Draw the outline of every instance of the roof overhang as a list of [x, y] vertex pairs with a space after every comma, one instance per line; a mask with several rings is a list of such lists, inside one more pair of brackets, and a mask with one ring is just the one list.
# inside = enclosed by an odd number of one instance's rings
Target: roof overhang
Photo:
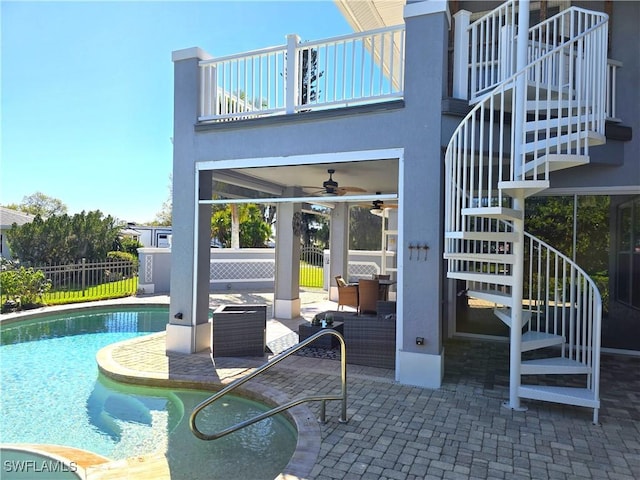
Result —
[[379, 1], [373, 0], [333, 0], [344, 17], [356, 32], [360, 32], [370, 30], [391, 26], [400, 25], [404, 23], [403, 12], [405, 0], [383, 0]]

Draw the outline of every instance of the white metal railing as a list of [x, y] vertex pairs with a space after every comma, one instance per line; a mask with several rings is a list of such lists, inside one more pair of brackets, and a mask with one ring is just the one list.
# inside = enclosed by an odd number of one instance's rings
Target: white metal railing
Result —
[[[463, 10], [455, 14], [456, 32], [454, 43], [454, 94], [456, 98], [469, 98], [471, 103], [475, 103], [491, 90], [516, 72], [515, 56], [516, 46], [518, 4], [515, 0], [509, 0], [481, 18], [470, 24], [471, 13]], [[561, 13], [534, 26], [529, 29], [527, 53], [529, 63], [533, 62], [553, 49], [578, 32], [583, 31], [599, 21], [599, 14], [591, 15], [584, 10], [582, 15], [566, 16]], [[572, 53], [567, 51], [562, 55], [548, 56], [546, 62], [538, 64], [538, 71], [531, 71], [529, 81], [538, 82], [547, 78], [560, 82], [556, 89], [566, 84], [570, 73], [569, 68]], [[610, 61], [607, 88], [607, 99], [610, 99], [607, 118], [614, 118], [615, 94], [616, 67], [621, 66], [618, 62]], [[559, 74], [560, 67], [564, 69], [564, 76]], [[551, 76], [546, 75], [551, 69]]]
[[599, 356], [601, 337], [602, 302], [601, 295], [594, 281], [570, 259], [544, 242], [525, 232], [525, 250], [528, 264], [525, 268], [525, 296], [530, 301], [523, 307], [531, 312], [531, 319], [526, 330], [563, 336], [565, 340], [561, 350], [561, 356], [578, 362], [588, 367], [591, 373], [587, 375], [587, 387], [595, 393], [595, 398], [599, 398]]
[[[462, 210], [480, 205], [503, 206], [503, 197], [496, 189], [498, 183], [528, 179], [549, 181], [549, 165], [547, 160], [551, 154], [588, 155], [589, 134], [604, 135], [606, 67], [607, 16], [598, 14], [573, 7], [557, 15], [567, 19], [556, 23], [553, 18], [545, 23], [549, 25], [581, 24], [586, 28], [582, 31], [572, 31], [572, 36], [528, 65], [525, 69], [509, 77], [476, 104], [454, 132], [447, 148], [445, 156], [447, 190], [445, 206], [445, 231], [462, 231], [467, 229], [462, 224]], [[525, 112], [525, 121], [520, 136], [516, 139], [516, 115], [509, 112]], [[523, 76], [526, 80], [523, 94], [517, 94], [514, 87]], [[548, 32], [549, 37], [561, 36], [561, 32]], [[559, 68], [546, 68], [556, 62]]]
[[468, 28], [468, 46], [470, 50], [470, 74], [471, 96], [472, 101], [478, 98], [515, 72], [515, 62], [517, 22], [516, 0], [509, 0], [473, 23]]
[[404, 72], [404, 26], [379, 29], [315, 42], [301, 42], [296, 35], [289, 35], [285, 45], [200, 62], [201, 81], [199, 121], [220, 121], [271, 115], [288, 114], [315, 109], [338, 107], [401, 98], [403, 94]]

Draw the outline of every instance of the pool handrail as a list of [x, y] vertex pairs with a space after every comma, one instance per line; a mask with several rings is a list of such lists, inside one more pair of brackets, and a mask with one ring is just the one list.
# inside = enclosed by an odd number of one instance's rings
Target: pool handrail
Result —
[[[249, 374], [233, 382], [196, 406], [190, 416], [190, 429], [195, 436], [203, 440], [215, 440], [296, 406], [311, 401], [322, 401], [319, 422], [325, 423], [326, 401], [341, 400], [341, 415], [338, 422], [344, 423], [348, 421], [346, 408], [347, 394], [346, 349], [344, 338], [339, 332], [330, 328], [326, 328], [311, 336], [277, 355], [265, 364]], [[205, 434], [198, 429], [196, 423], [196, 417], [202, 410], [222, 397], [275, 365], [319, 338], [326, 335], [332, 335], [338, 338], [340, 343], [341, 359], [341, 392], [340, 396], [332, 395], [314, 395], [299, 398], [291, 401], [213, 434]]]

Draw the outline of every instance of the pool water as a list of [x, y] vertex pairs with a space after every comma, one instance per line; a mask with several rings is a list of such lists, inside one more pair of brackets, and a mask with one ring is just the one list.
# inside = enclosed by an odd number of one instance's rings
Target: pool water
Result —
[[[188, 417], [194, 407], [209, 396], [211, 392], [133, 386], [117, 383], [98, 373], [95, 357], [98, 350], [115, 342], [164, 330], [168, 319], [168, 308], [148, 308], [125, 311], [105, 311], [60, 315], [4, 325], [0, 329], [0, 377], [1, 381], [0, 426], [3, 442], [59, 444], [89, 450], [114, 460], [155, 453], [165, 453], [173, 478], [197, 479], [202, 478], [274, 478], [287, 464], [295, 449], [296, 433], [290, 422], [278, 415], [216, 441], [205, 442], [196, 438], [189, 429]], [[202, 431], [213, 432], [268, 409], [264, 405], [239, 397], [230, 396], [207, 408], [197, 419]]]

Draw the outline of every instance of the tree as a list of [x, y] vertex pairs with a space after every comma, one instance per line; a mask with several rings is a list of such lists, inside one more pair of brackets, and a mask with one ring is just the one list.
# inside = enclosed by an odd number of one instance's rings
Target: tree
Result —
[[67, 213], [67, 206], [59, 199], [45, 195], [44, 193], [38, 191], [30, 195], [23, 197], [22, 202], [18, 205], [8, 205], [7, 207], [33, 215], [39, 215], [42, 217], [48, 217], [54, 215], [61, 215]]
[[[591, 275], [608, 270], [609, 232], [609, 196], [579, 196], [578, 203], [576, 225], [577, 233], [575, 258], [578, 265]], [[526, 230], [571, 258], [573, 254], [574, 197], [537, 197], [528, 199], [526, 205]]]
[[324, 72], [318, 72], [317, 59], [318, 52], [317, 49], [303, 49], [301, 57], [302, 80], [301, 91], [301, 95], [302, 105], [316, 101], [320, 93], [320, 92], [317, 88], [317, 80], [323, 76]]
[[50, 216], [45, 220], [38, 214], [32, 222], [19, 226], [14, 224], [8, 234], [8, 240], [12, 253], [23, 263], [34, 265], [53, 263], [70, 263], [85, 258], [89, 260], [104, 260], [107, 254], [117, 243], [120, 228], [111, 216], [104, 217], [100, 211], [96, 210], [88, 213], [82, 212], [71, 217], [67, 214]]
[[172, 226], [172, 175], [170, 175], [169, 180], [169, 185], [168, 187], [169, 191], [167, 199], [163, 202], [162, 207], [160, 211], [156, 213], [155, 219], [150, 223], [156, 226]]
[[[260, 248], [265, 247], [268, 239], [271, 234], [271, 226], [265, 219], [263, 211], [255, 204], [243, 204], [238, 206], [238, 213], [240, 229], [239, 236], [240, 248]], [[224, 207], [214, 206], [212, 213], [211, 226], [211, 232], [212, 238], [216, 238], [224, 247], [231, 247], [231, 210], [229, 206]]]
[[357, 250], [380, 250], [382, 243], [381, 237], [382, 221], [381, 217], [371, 214], [369, 208], [355, 207], [350, 208], [349, 237], [349, 248]]

